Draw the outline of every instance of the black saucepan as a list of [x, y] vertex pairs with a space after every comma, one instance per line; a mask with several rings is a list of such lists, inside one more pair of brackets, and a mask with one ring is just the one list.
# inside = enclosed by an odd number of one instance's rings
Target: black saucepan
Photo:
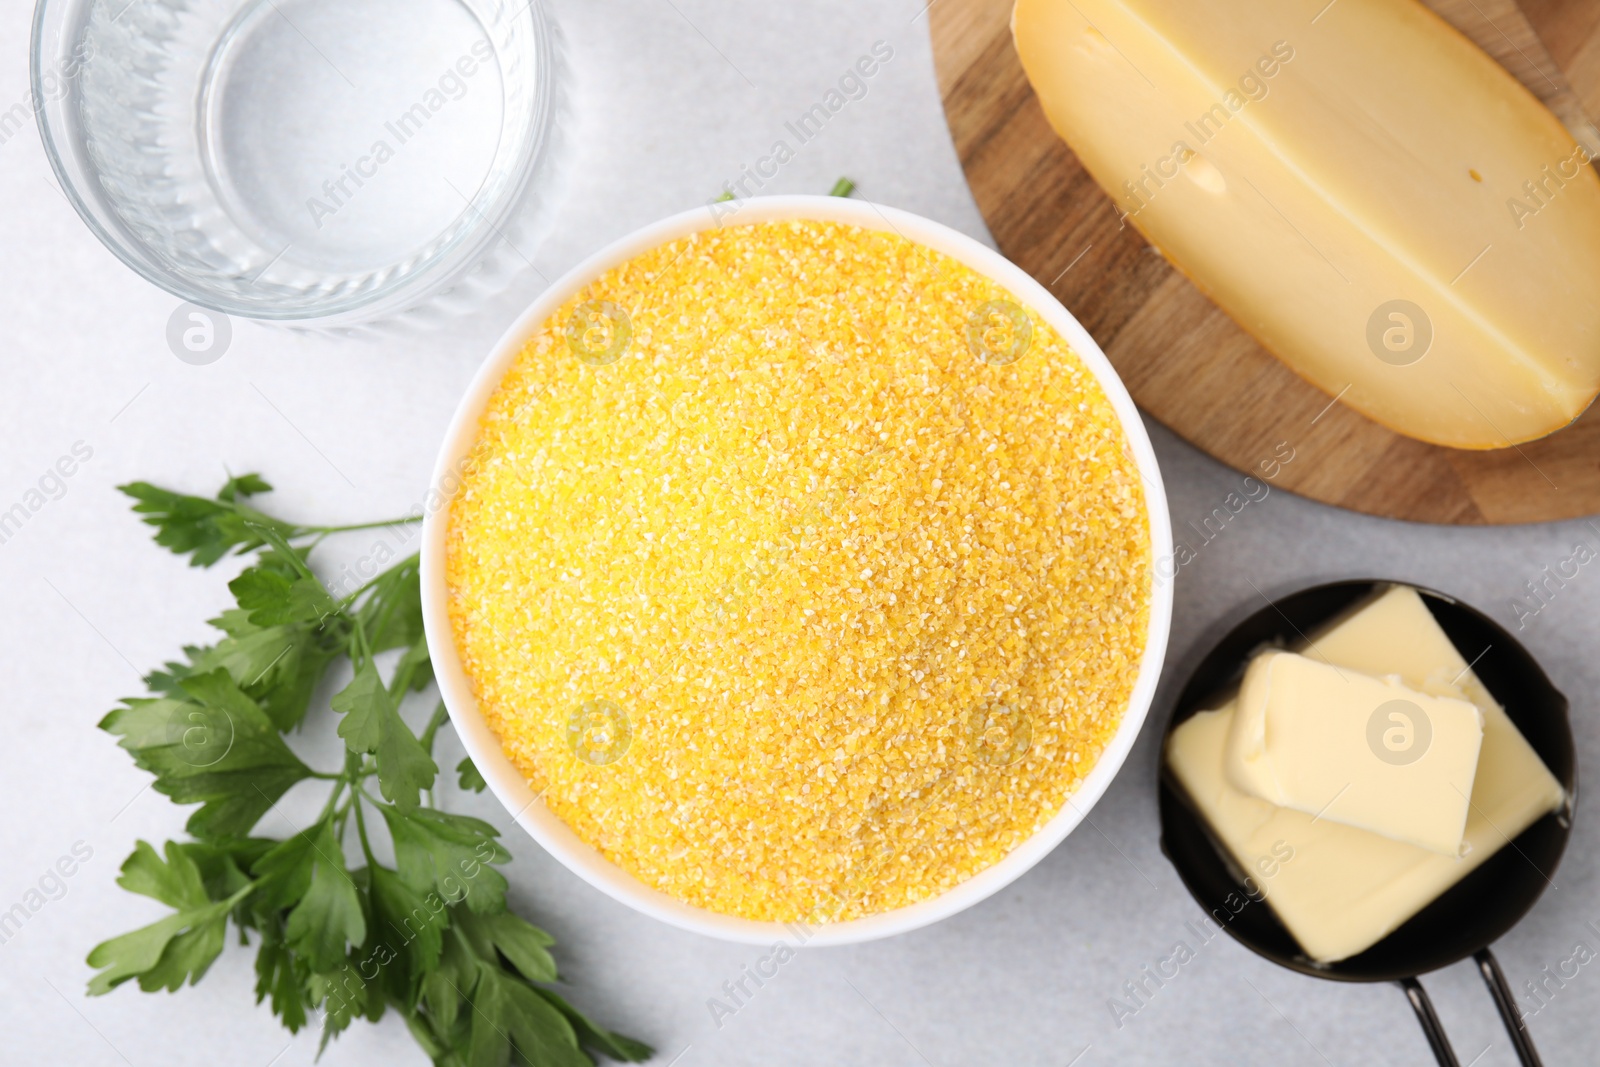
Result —
[[[1314, 977], [1349, 982], [1396, 982], [1406, 992], [1440, 1065], [1457, 1067], [1458, 1062], [1418, 976], [1473, 957], [1496, 1003], [1522, 1064], [1535, 1067], [1541, 1062], [1515, 1005], [1513, 994], [1489, 948], [1531, 909], [1553, 878], [1570, 835], [1577, 794], [1576, 761], [1566, 699], [1551, 683], [1534, 659], [1510, 633], [1483, 614], [1439, 592], [1420, 590], [1429, 609], [1483, 682], [1567, 791], [1568, 805], [1531, 826], [1497, 854], [1383, 940], [1358, 956], [1330, 965], [1310, 960], [1267, 907], [1241, 909], [1224, 928], [1241, 944], [1277, 964]], [[1232, 628], [1198, 665], [1178, 700], [1165, 734], [1198, 712], [1212, 708], [1238, 685], [1248, 658], [1263, 644], [1292, 645], [1389, 582], [1359, 580], [1316, 586], [1260, 606]], [[1250, 891], [1164, 761], [1158, 790], [1163, 850], [1198, 903], [1209, 912]]]

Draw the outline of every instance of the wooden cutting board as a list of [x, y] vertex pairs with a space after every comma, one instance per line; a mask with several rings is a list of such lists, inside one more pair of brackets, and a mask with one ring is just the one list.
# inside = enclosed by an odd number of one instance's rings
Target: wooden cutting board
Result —
[[[1132, 227], [1119, 224], [1119, 212], [1049, 126], [1016, 57], [1009, 33], [1010, 0], [936, 0], [929, 10], [936, 65], [947, 119], [972, 192], [1002, 252], [1050, 289], [1099, 341], [1142, 409], [1193, 444], [1241, 472], [1254, 474], [1287, 443], [1294, 455], [1272, 484], [1313, 499], [1375, 515], [1422, 522], [1481, 525], [1550, 521], [1600, 513], [1600, 403], [1575, 424], [1542, 441], [1485, 453], [1451, 450], [1405, 438], [1363, 417], [1297, 376], [1247, 335], [1159, 256]], [[1495, 57], [1551, 107], [1580, 140], [1600, 155], [1600, 136], [1585, 115], [1600, 115], [1600, 0], [1472, 0], [1428, 0], [1429, 5]]]

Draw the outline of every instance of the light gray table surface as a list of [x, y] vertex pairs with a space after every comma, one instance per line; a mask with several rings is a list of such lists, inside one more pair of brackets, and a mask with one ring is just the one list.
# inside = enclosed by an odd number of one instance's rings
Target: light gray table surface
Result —
[[[492, 343], [544, 284], [535, 274], [448, 330], [374, 342], [295, 334], [239, 322], [227, 356], [205, 368], [179, 362], [163, 339], [176, 299], [135, 277], [94, 240], [58, 191], [32, 130], [0, 143], [0, 511], [11, 506], [79, 441], [93, 456], [0, 550], [0, 646], [6, 683], [0, 719], [0, 912], [23, 899], [73, 846], [93, 854], [0, 948], [0, 1064], [296, 1066], [314, 1061], [316, 1037], [291, 1039], [252, 997], [251, 954], [231, 947], [199, 986], [175, 994], [83, 996], [89, 946], [159, 916], [160, 906], [115, 887], [116, 869], [135, 841], [179, 835], [183, 818], [94, 724], [152, 666], [208, 633], [201, 622], [227, 602], [228, 568], [194, 571], [154, 547], [112, 486], [138, 477], [210, 493], [226, 468], [263, 471], [280, 489], [272, 503], [290, 517], [347, 522], [406, 510], [424, 491], [435, 449], [462, 389]], [[1432, 1061], [1398, 990], [1320, 982], [1279, 970], [1222, 936], [1205, 945], [1134, 1017], [1116, 1024], [1107, 1002], [1148, 963], [1168, 955], [1200, 913], [1157, 848], [1154, 736], [1183, 674], [1224, 620], [1269, 595], [1339, 576], [1384, 575], [1450, 590], [1515, 629], [1514, 596], [1581, 543], [1600, 551], [1600, 530], [1584, 522], [1488, 531], [1404, 525], [1340, 512], [1277, 491], [1246, 509], [1178, 575], [1171, 657], [1149, 725], [1124, 770], [1083, 827], [1005, 892], [932, 928], [855, 948], [805, 949], [720, 1027], [706, 1005], [763, 950], [703, 939], [634, 913], [588, 887], [539, 850], [490, 799], [444, 791], [444, 804], [502, 825], [517, 860], [509, 869], [515, 905], [552, 931], [573, 998], [604, 1020], [659, 1047], [658, 1064], [713, 1065], [1423, 1064]], [[571, 196], [534, 263], [549, 278], [637, 226], [705, 200], [759, 156], [877, 40], [896, 54], [856, 100], [768, 184], [767, 192], [821, 192], [846, 173], [869, 199], [924, 214], [988, 241], [943, 124], [921, 0], [814, 0], [782, 6], [695, 0], [563, 0], [555, 6], [569, 39], [583, 130]], [[1600, 938], [1600, 820], [1581, 818], [1554, 888], [1497, 950], [1517, 988]], [[1600, 760], [1593, 694], [1600, 681], [1600, 566], [1585, 567], [1520, 634], [1572, 699], [1582, 767]], [[1501, 1067], [1515, 1062], [1479, 978], [1461, 964], [1427, 979], [1464, 1063]], [[1551, 1066], [1596, 1063], [1600, 961], [1580, 968], [1530, 1024]], [[1208, 514], [1242, 479], [1151, 423], [1177, 527]], [[327, 1065], [425, 1062], [393, 1017], [376, 1026], [358, 1024], [322, 1057]], [[0, 110], [25, 96], [29, 3], [4, 0], [0, 7]], [[305, 751], [328, 752], [337, 741], [326, 731], [295, 740]], [[441, 764], [454, 765], [460, 746], [448, 735]]]

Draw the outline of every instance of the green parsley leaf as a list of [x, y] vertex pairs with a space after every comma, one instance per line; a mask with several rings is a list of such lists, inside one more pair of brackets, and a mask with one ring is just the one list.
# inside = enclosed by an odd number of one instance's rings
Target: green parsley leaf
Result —
[[358, 969], [359, 961], [352, 961], [346, 958], [335, 972], [313, 974], [307, 984], [313, 1003], [321, 1004], [324, 1010], [319, 1055], [331, 1039], [348, 1028], [353, 1021], [364, 1016], [375, 1020], [383, 1013], [384, 1003], [380, 991], [372, 990]]
[[285, 745], [276, 727], [256, 702], [242, 692], [225, 669], [179, 679], [178, 688], [188, 699], [130, 699], [103, 719], [99, 727], [122, 738], [120, 742], [140, 767], [156, 775], [155, 789], [180, 804], [201, 803], [202, 807], [189, 818], [188, 829], [198, 838], [210, 840], [246, 835], [275, 802], [296, 783], [312, 773]]
[[350, 751], [356, 753], [375, 753], [378, 777], [382, 795], [403, 811], [410, 811], [418, 806], [418, 792], [431, 788], [437, 774], [437, 766], [403, 719], [371, 661], [367, 660], [360, 667], [351, 683], [332, 698], [332, 708], [344, 716], [337, 730]]
[[496, 951], [525, 978], [533, 982], [555, 982], [558, 977], [555, 962], [546, 948], [555, 942], [548, 934], [511, 912], [480, 916], [467, 911], [459, 911], [453, 924], [472, 945], [480, 958], [494, 959]]
[[166, 980], [146, 982], [143, 977], [158, 967], [168, 947], [179, 934], [209, 927], [213, 922], [225, 920], [227, 909], [214, 904], [198, 910], [176, 913], [147, 926], [101, 943], [93, 948], [87, 958], [88, 965], [103, 970], [91, 979], [88, 988], [89, 995], [103, 995], [129, 979], [139, 977], [141, 988], [148, 992], [164, 987]]
[[600, 1027], [556, 993], [546, 988], [536, 987], [535, 992], [553, 1005], [567, 1020], [577, 1034], [579, 1042], [584, 1048], [594, 1050], [620, 1062], [645, 1062], [655, 1054], [651, 1046]]
[[303, 719], [314, 690], [329, 665], [342, 654], [346, 636], [332, 625], [320, 628], [306, 623], [262, 628], [249, 622], [249, 613], [235, 607], [210, 623], [230, 636], [215, 645], [204, 647], [189, 646], [184, 649], [188, 662], [168, 662], [163, 670], [150, 673], [144, 681], [153, 692], [180, 696], [179, 679], [224, 668], [245, 693], [258, 701], [281, 732], [291, 729]]
[[324, 822], [308, 840], [310, 848], [305, 858], [310, 867], [309, 883], [304, 894], [290, 912], [285, 929], [285, 940], [316, 971], [332, 971], [345, 961], [347, 943], [359, 946], [366, 940], [366, 921], [358, 891], [344, 860], [342, 849], [329, 822]]
[[370, 866], [371, 890], [378, 937], [389, 953], [407, 958], [409, 975], [415, 978], [438, 967], [444, 931], [450, 923], [449, 910], [437, 897], [430, 899], [412, 888], [395, 872], [381, 866]]
[[272, 1011], [293, 1034], [306, 1025], [309, 1003], [305, 988], [309, 975], [303, 963], [292, 952], [282, 939], [281, 933], [270, 928], [264, 931], [255, 966], [258, 981], [255, 988], [257, 1004], [270, 997]]
[[434, 891], [448, 903], [465, 903], [470, 910], [483, 914], [503, 910], [507, 879], [489, 865], [508, 862], [511, 855], [497, 842], [498, 831], [487, 822], [466, 816], [448, 814], [425, 807], [406, 814], [391, 806], [380, 806], [394, 845], [397, 869], [406, 883], [418, 892]]
[[511, 1061], [511, 1039], [508, 1027], [509, 1017], [514, 1009], [494, 968], [478, 962], [475, 968], [474, 979], [468, 987], [471, 1008], [469, 1041], [466, 1058], [469, 1067], [502, 1067]]
[[194, 912], [181, 913], [177, 918], [188, 918], [186, 928], [170, 939], [156, 964], [138, 977], [141, 990], [151, 992], [161, 988], [174, 993], [187, 981], [192, 985], [200, 980], [225, 947], [226, 920], [233, 903], [225, 900]]
[[317, 842], [330, 828], [329, 821], [325, 820], [277, 844], [257, 860], [250, 869], [257, 882], [257, 891], [253, 903], [265, 913], [273, 913], [293, 907], [304, 897], [310, 886]]
[[358, 625], [367, 637], [370, 650], [373, 654], [396, 648], [406, 649], [394, 672], [389, 690], [398, 698], [408, 691], [420, 691], [432, 681], [433, 675], [422, 617], [420, 585], [420, 556], [412, 555], [378, 577], [372, 584], [371, 592], [357, 613]]
[[231, 477], [218, 492], [217, 499], [229, 503], [236, 503], [240, 498], [272, 492], [272, 487], [258, 474], [251, 473], [243, 475]]
[[236, 609], [223, 615], [221, 627], [231, 636], [213, 649], [210, 659], [196, 662], [197, 669], [206, 669], [208, 664], [225, 667], [244, 691], [258, 700], [281, 732], [293, 728], [304, 718], [314, 691], [330, 664], [342, 654], [346, 635], [309, 624], [259, 628], [250, 623], [241, 610]]
[[258, 627], [273, 627], [293, 623], [309, 623], [320, 626], [339, 609], [319, 581], [301, 576], [288, 576], [275, 569], [257, 566], [247, 569], [228, 584], [241, 609], [247, 611], [249, 622]]
[[482, 792], [487, 788], [487, 783], [469, 756], [465, 757], [457, 766], [458, 780], [459, 786], [463, 791]]
[[576, 1032], [564, 1016], [531, 987], [511, 977], [496, 966], [480, 962], [479, 979], [471, 997], [474, 1013], [470, 1051], [473, 1064], [501, 1062], [497, 1059], [480, 1059], [480, 1055], [498, 1056], [498, 1050], [506, 1043], [512, 1044], [523, 1061], [545, 1067], [592, 1067], [592, 1060], [580, 1050]]
[[299, 532], [297, 527], [270, 518], [241, 502], [248, 497], [271, 491], [271, 486], [255, 474], [228, 479], [215, 500], [170, 491], [141, 481], [119, 486], [120, 491], [138, 501], [132, 510], [144, 516], [144, 522], [157, 528], [156, 543], [177, 554], [190, 556], [191, 566], [210, 567], [234, 549], [242, 554], [264, 544], [258, 531], [250, 529], [252, 524], [269, 527], [289, 538]]
[[449, 1049], [434, 1033], [429, 1021], [422, 1015], [415, 1013], [405, 1015], [405, 1021], [413, 1037], [429, 1060], [438, 1065], [459, 1063], [457, 1059], [446, 1060]]
[[419, 638], [416, 644], [407, 649], [398, 662], [389, 689], [396, 699], [403, 699], [407, 691], [419, 691], [427, 687], [434, 679], [430, 655], [425, 638]]
[[234, 838], [216, 844], [201, 842], [179, 843], [176, 847], [192, 860], [203, 882], [207, 896], [214, 901], [233, 895], [253, 880], [245, 873], [259, 858], [279, 842], [263, 838]]
[[358, 613], [373, 653], [396, 648], [408, 648], [417, 644], [424, 637], [420, 584], [420, 555], [411, 555], [374, 580], [370, 594]]
[[139, 841], [133, 854], [124, 862], [119, 882], [124, 888], [152, 897], [176, 909], [174, 914], [145, 927], [98, 944], [88, 955], [88, 964], [102, 971], [89, 982], [89, 994], [98, 996], [135, 977], [146, 992], [164, 988], [174, 992], [187, 978], [192, 984], [200, 979], [223, 948], [227, 915], [253, 888], [247, 884], [225, 900], [214, 901], [208, 896], [194, 860], [175, 843], [168, 843], [164, 861], [147, 842]]
[[429, 1053], [438, 1061], [448, 1050], [464, 1047], [469, 1037], [468, 1021], [463, 1015], [465, 989], [470, 988], [473, 959], [457, 938], [447, 934], [444, 938], [440, 962], [437, 969], [423, 976], [413, 1019], [413, 1032], [420, 1028], [429, 1035], [428, 1047], [441, 1051]]
[[167, 842], [165, 860], [145, 841], [139, 840], [133, 853], [124, 862], [117, 883], [125, 889], [157, 900], [177, 910], [202, 907], [213, 902], [206, 891], [197, 865], [182, 847], [173, 842]]
[[[647, 1060], [654, 1052], [649, 1046], [600, 1028], [556, 993], [535, 984], [557, 981], [556, 964], [545, 948], [554, 942], [548, 934], [510, 912], [482, 916], [458, 907], [452, 910], [450, 936], [474, 959], [494, 973], [488, 980], [487, 1001], [480, 997], [481, 988], [472, 995], [472, 1010], [488, 1012], [502, 1000], [508, 1001], [518, 1016], [531, 1020], [532, 1029], [520, 1033], [514, 1024], [501, 1023], [520, 1054], [530, 1063], [565, 1062], [566, 1048], [588, 1047], [625, 1063]], [[493, 1035], [476, 1029], [473, 1039], [499, 1047]], [[544, 1005], [534, 1009], [529, 1006], [530, 995], [543, 999]], [[546, 1006], [563, 1020], [558, 1027]], [[552, 1044], [560, 1045], [562, 1050], [552, 1050]]]

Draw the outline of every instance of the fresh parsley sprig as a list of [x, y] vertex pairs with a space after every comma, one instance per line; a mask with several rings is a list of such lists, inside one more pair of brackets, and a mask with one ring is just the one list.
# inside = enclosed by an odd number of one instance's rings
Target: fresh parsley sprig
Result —
[[[257, 994], [293, 1033], [320, 1018], [322, 1047], [359, 1017], [375, 1021], [392, 1008], [438, 1067], [583, 1067], [597, 1054], [633, 1063], [650, 1057], [650, 1047], [599, 1027], [548, 987], [558, 978], [549, 935], [507, 910], [505, 877], [494, 868], [511, 859], [493, 825], [433, 807], [434, 740], [447, 715], [440, 703], [419, 737], [401, 714], [403, 703], [433, 680], [422, 623], [418, 557], [404, 559], [345, 597], [335, 597], [310, 569], [309, 553], [331, 533], [403, 524], [414, 519], [346, 526], [307, 526], [275, 519], [249, 502], [272, 489], [258, 474], [231, 477], [213, 499], [180, 494], [142, 481], [121, 487], [156, 532], [155, 542], [205, 568], [231, 554], [256, 558], [229, 586], [236, 605], [211, 622], [224, 636], [147, 676], [148, 696], [127, 699], [100, 722], [174, 803], [200, 805], [186, 823], [193, 840], [166, 843], [160, 851], [142, 840], [121, 867], [120, 885], [174, 909], [168, 917], [94, 947], [89, 993], [101, 995], [130, 980], [147, 992], [197, 983], [224, 948], [229, 921], [244, 944], [257, 937]], [[350, 660], [355, 677], [329, 701], [347, 750], [339, 770], [316, 771], [293, 753], [282, 736], [304, 722], [320, 680], [337, 661]], [[255, 835], [257, 824], [291, 787], [310, 778], [329, 782], [329, 795], [316, 821], [284, 840]], [[371, 837], [380, 826], [389, 836], [395, 860], [392, 869], [376, 860]], [[485, 782], [468, 758], [456, 768], [461, 788], [483, 791]], [[352, 823], [363, 864], [349, 866], [344, 850]], [[402, 650], [386, 682], [376, 657]]]

